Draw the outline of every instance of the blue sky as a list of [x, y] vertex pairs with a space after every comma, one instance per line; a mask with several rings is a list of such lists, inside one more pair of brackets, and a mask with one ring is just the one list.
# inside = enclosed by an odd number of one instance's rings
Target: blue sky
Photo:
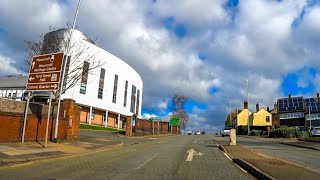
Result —
[[[301, 0], [297, 1], [289, 0], [190, 0], [181, 1], [163, 0], [134, 0], [112, 1], [98, 0], [94, 2], [83, 0], [79, 13], [77, 24], [78, 29], [93, 39], [97, 39], [96, 44], [124, 60], [138, 71], [144, 82], [142, 109], [144, 117], [159, 116], [167, 119], [170, 113], [167, 107], [170, 105], [170, 98], [175, 94], [185, 95], [190, 101], [185, 105], [191, 119], [187, 129], [214, 131], [221, 128], [229, 110], [229, 101], [233, 108], [243, 108], [243, 99], [246, 99], [246, 80], [249, 80], [249, 108], [254, 109], [256, 101], [260, 103], [260, 107], [272, 106], [275, 100], [290, 93], [294, 96], [315, 96], [320, 87], [319, 63], [320, 51], [320, 0]], [[66, 22], [71, 22], [77, 1], [35, 0], [31, 2], [23, 2], [16, 0], [0, 2], [0, 76], [10, 74], [21, 73], [20, 69], [25, 53], [24, 40], [36, 40], [40, 34], [47, 33], [49, 25], [59, 28], [65, 27]]]

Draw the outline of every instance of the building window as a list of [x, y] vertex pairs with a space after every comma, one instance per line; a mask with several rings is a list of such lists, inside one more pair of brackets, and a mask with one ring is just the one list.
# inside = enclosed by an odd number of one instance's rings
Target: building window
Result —
[[270, 117], [268, 116], [266, 116], [266, 122], [270, 122]]
[[128, 86], [128, 82], [126, 79], [125, 86], [124, 99], [124, 107], [126, 107], [127, 101], [127, 92]]
[[140, 92], [141, 91], [137, 90], [137, 98], [136, 102], [137, 100], [136, 111], [136, 115], [140, 114], [139, 113], [140, 97]]
[[104, 83], [105, 73], [105, 69], [101, 68], [100, 77], [99, 81], [98, 96], [99, 99], [102, 99], [103, 95]]
[[136, 92], [136, 88], [133, 84], [132, 86], [132, 90], [131, 93], [132, 91], [131, 98], [131, 103], [130, 112], [134, 113], [135, 111], [135, 104]]
[[117, 90], [118, 80], [118, 75], [115, 75], [114, 82], [113, 96], [112, 101], [114, 103], [116, 103]]
[[117, 119], [118, 115], [116, 115], [114, 116], [115, 124], [118, 124], [118, 117]]
[[82, 94], [86, 94], [86, 89], [87, 85], [88, 75], [89, 67], [90, 63], [85, 61], [83, 67], [81, 82], [80, 89], [80, 93]]

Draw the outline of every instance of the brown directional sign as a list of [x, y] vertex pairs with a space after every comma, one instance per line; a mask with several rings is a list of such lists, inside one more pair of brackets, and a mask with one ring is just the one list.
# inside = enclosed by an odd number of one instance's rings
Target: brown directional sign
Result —
[[52, 91], [59, 90], [60, 76], [61, 71], [62, 67], [61, 67], [63, 59], [63, 53], [51, 53], [53, 54], [48, 54], [36, 56], [33, 57], [31, 62], [27, 85], [27, 90], [38, 91]]

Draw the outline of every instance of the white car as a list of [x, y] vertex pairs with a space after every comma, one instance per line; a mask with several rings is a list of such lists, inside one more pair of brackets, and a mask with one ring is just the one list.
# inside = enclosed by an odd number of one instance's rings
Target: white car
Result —
[[221, 130], [221, 136], [224, 137], [225, 136], [229, 136], [230, 134], [230, 128], [229, 127], [225, 127], [225, 128]]
[[320, 127], [316, 127], [312, 128], [312, 129], [310, 133], [311, 136], [320, 136]]
[[201, 133], [202, 132], [198, 131], [194, 134], [199, 135], [201, 135]]

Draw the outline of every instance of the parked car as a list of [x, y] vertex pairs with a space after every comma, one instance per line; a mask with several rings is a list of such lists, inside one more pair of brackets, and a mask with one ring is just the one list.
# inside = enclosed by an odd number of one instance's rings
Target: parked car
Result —
[[196, 135], [201, 135], [200, 131], [196, 131], [195, 134]]
[[313, 127], [311, 131], [310, 130], [310, 135], [313, 136], [320, 136], [320, 127]]
[[221, 135], [222, 137], [227, 136], [231, 135], [230, 134], [230, 127], [226, 127], [221, 130]]
[[192, 131], [188, 131], [188, 135], [192, 135]]
[[204, 135], [207, 133], [204, 131], [202, 131], [201, 134]]

